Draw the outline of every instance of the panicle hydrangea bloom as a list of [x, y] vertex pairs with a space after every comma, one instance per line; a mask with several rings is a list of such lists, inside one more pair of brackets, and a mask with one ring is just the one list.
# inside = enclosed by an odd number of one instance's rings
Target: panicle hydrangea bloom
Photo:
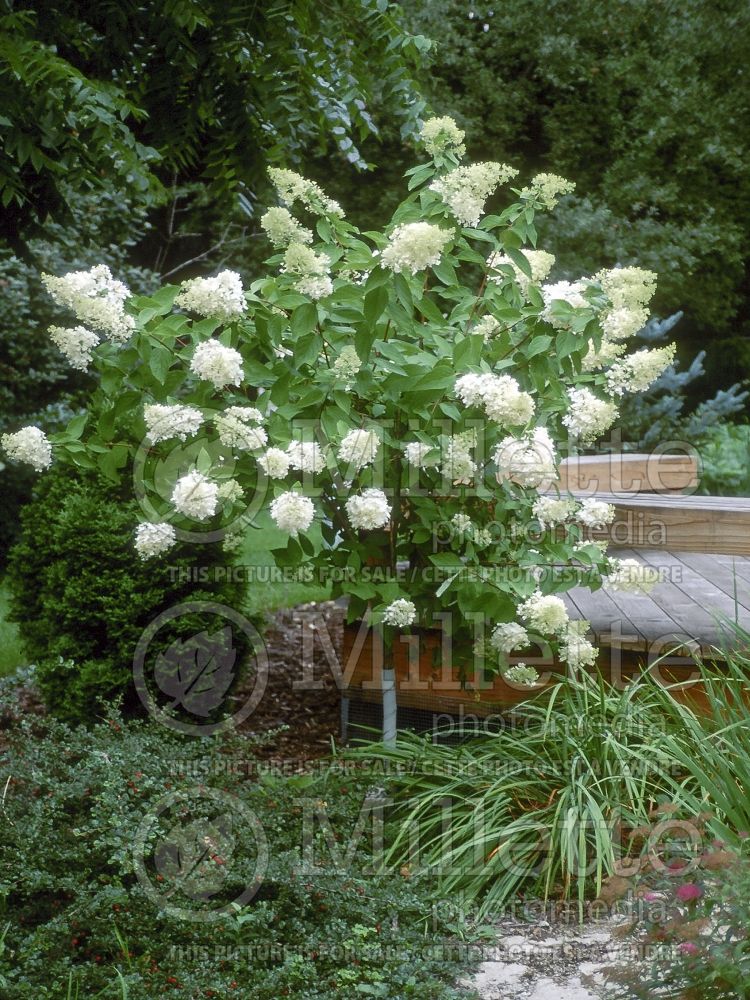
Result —
[[294, 469], [308, 473], [316, 473], [322, 471], [326, 465], [325, 457], [319, 445], [315, 442], [292, 441], [288, 446], [287, 450], [290, 466]]
[[161, 441], [178, 438], [184, 442], [188, 437], [197, 433], [203, 422], [203, 415], [197, 408], [181, 405], [170, 405], [154, 404], [144, 406], [144, 417], [147, 428], [146, 440], [151, 444], [155, 444]]
[[310, 526], [314, 517], [314, 505], [310, 499], [294, 491], [290, 491], [282, 494], [273, 500], [270, 508], [271, 516], [279, 529], [296, 538], [300, 532], [306, 531]]
[[559, 647], [559, 657], [574, 669], [594, 666], [599, 652], [585, 636], [590, 626], [589, 621], [581, 620], [569, 623], [560, 640]]
[[135, 534], [135, 547], [140, 559], [145, 560], [158, 556], [171, 549], [176, 543], [176, 536], [175, 529], [167, 523], [154, 523], [144, 522], [137, 526]]
[[649, 317], [649, 311], [645, 308], [638, 308], [632, 309], [621, 307], [605, 311], [600, 315], [599, 320], [605, 339], [610, 342], [624, 340], [637, 334], [645, 325]]
[[507, 655], [515, 649], [519, 649], [527, 647], [529, 643], [528, 631], [520, 624], [513, 622], [507, 622], [496, 625], [489, 637], [489, 645], [498, 652]]
[[97, 334], [83, 326], [77, 326], [73, 328], [64, 328], [56, 326], [49, 326], [49, 332], [51, 340], [65, 356], [72, 367], [85, 372], [92, 360], [92, 351], [100, 341]]
[[[508, 256], [499, 252], [495, 252], [489, 257], [487, 262], [490, 269], [496, 269], [503, 265], [512, 269], [512, 273], [524, 296], [528, 296], [528, 290], [532, 284], [539, 284], [547, 277], [555, 262], [555, 256], [543, 250], [520, 249], [520, 251], [527, 260], [531, 270], [531, 277], [524, 273], [518, 265]], [[503, 282], [504, 274], [490, 274], [490, 280], [499, 283]]]
[[264, 428], [256, 426], [262, 419], [262, 415], [255, 407], [231, 406], [215, 417], [214, 420], [222, 445], [239, 450], [254, 451], [266, 446], [268, 438]]
[[543, 634], [558, 633], [567, 627], [569, 620], [568, 614], [564, 603], [560, 597], [553, 595], [542, 595], [541, 591], [537, 591], [518, 607], [518, 614], [533, 629]]
[[131, 294], [125, 284], [113, 278], [110, 269], [105, 265], [97, 265], [86, 271], [71, 272], [61, 277], [46, 274], [42, 274], [42, 282], [54, 301], [71, 310], [82, 324], [108, 336], [113, 341], [123, 343], [128, 340], [135, 326], [135, 319], [124, 311], [124, 304]]
[[471, 455], [471, 449], [476, 445], [476, 435], [474, 431], [468, 431], [450, 437], [444, 447], [441, 469], [442, 475], [452, 481], [454, 485], [469, 485], [478, 469]]
[[335, 201], [327, 196], [317, 183], [307, 179], [293, 171], [281, 168], [269, 168], [268, 174], [281, 199], [291, 208], [297, 200], [307, 209], [315, 214], [343, 217], [344, 213], [340, 205]]
[[194, 470], [179, 479], [176, 483], [172, 493], [171, 500], [178, 512], [196, 520], [204, 520], [212, 516], [216, 512], [219, 495], [219, 486], [197, 470]]
[[229, 322], [243, 315], [246, 309], [246, 302], [240, 274], [226, 269], [214, 276], [194, 278], [181, 283], [180, 291], [175, 299], [175, 304], [179, 307], [205, 317], [214, 318], [224, 323]]
[[611, 558], [609, 564], [610, 572], [605, 576], [603, 585], [609, 590], [637, 593], [648, 594], [661, 579], [661, 573], [659, 569], [642, 564], [633, 558], [619, 559]]
[[484, 206], [487, 199], [497, 187], [517, 175], [518, 171], [505, 164], [487, 161], [457, 168], [435, 180], [429, 185], [429, 189], [438, 193], [462, 226], [473, 227], [477, 226], [484, 211]]
[[599, 370], [607, 367], [624, 354], [627, 348], [625, 344], [615, 342], [604, 336], [598, 349], [590, 346], [587, 352], [583, 357], [582, 362], [582, 367], [583, 371], [590, 372]]
[[354, 429], [346, 434], [342, 440], [338, 452], [338, 458], [356, 471], [360, 470], [375, 460], [380, 444], [380, 439], [377, 432], [360, 429]]
[[448, 151], [452, 152], [459, 160], [465, 153], [465, 147], [464, 143], [465, 133], [450, 116], [429, 118], [421, 127], [420, 136], [426, 151], [433, 157], [439, 156]]
[[576, 501], [552, 497], [540, 496], [534, 502], [532, 511], [543, 529], [554, 526], [563, 524], [572, 517], [576, 510]]
[[493, 315], [487, 314], [477, 322], [472, 331], [472, 334], [481, 334], [486, 342], [490, 341], [497, 333], [501, 326], [501, 324]]
[[362, 363], [354, 347], [350, 346], [344, 346], [332, 367], [332, 371], [336, 377], [343, 380], [345, 390], [350, 389], [355, 378], [361, 368]]
[[383, 615], [383, 624], [390, 625], [399, 628], [405, 628], [413, 624], [417, 617], [416, 607], [413, 602], [406, 599], [397, 599], [385, 608]]
[[358, 495], [351, 495], [344, 504], [352, 527], [356, 530], [371, 530], [386, 527], [390, 521], [391, 509], [384, 492], [375, 488], [368, 488]]
[[505, 669], [502, 674], [503, 679], [509, 683], [516, 685], [528, 687], [533, 687], [538, 684], [540, 675], [534, 667], [520, 662]]
[[297, 291], [315, 300], [330, 295], [334, 287], [328, 273], [330, 268], [330, 259], [324, 254], [317, 254], [310, 248], [298, 243], [293, 243], [288, 246], [281, 269], [283, 273], [296, 276], [294, 287]]
[[606, 375], [607, 387], [612, 394], [621, 395], [627, 392], [640, 392], [646, 390], [667, 368], [673, 362], [676, 348], [674, 343], [665, 347], [640, 350], [616, 362]]
[[614, 309], [623, 309], [634, 310], [645, 307], [650, 301], [655, 293], [657, 277], [655, 272], [637, 267], [617, 267], [612, 269], [599, 271], [595, 276], [595, 280], [599, 281], [603, 291], [610, 300]]
[[228, 385], [240, 385], [244, 376], [242, 365], [242, 358], [239, 352], [232, 348], [226, 347], [214, 338], [197, 344], [190, 365], [190, 370], [200, 378], [213, 384], [216, 389], [221, 389]]
[[559, 281], [553, 284], [542, 286], [541, 291], [544, 304], [544, 308], [540, 317], [556, 329], [569, 329], [569, 317], [561, 315], [559, 311], [554, 308], [554, 303], [564, 302], [571, 308], [576, 309], [591, 308], [583, 293], [587, 286], [582, 282]]
[[602, 529], [613, 522], [615, 515], [615, 509], [614, 505], [592, 498], [587, 498], [582, 501], [575, 518], [582, 524], [592, 529]]
[[258, 463], [263, 471], [270, 479], [281, 479], [287, 476], [290, 466], [290, 459], [288, 454], [280, 449], [276, 448], [269, 448], [263, 455], [258, 458]]
[[[438, 466], [440, 462], [436, 446], [422, 442], [411, 442], [404, 445], [404, 450], [407, 463], [416, 468], [430, 468]], [[436, 456], [432, 459], [428, 461], [426, 456], [431, 451], [436, 452]]]
[[496, 422], [507, 425], [519, 425], [528, 422], [533, 415], [535, 409], [533, 399], [528, 393], [521, 391], [517, 381], [509, 375], [481, 374], [483, 375], [467, 374], [457, 379], [455, 387], [456, 395], [467, 406], [482, 405], [488, 417]]
[[444, 247], [454, 237], [454, 230], [449, 230], [423, 222], [416, 222], [397, 226], [390, 235], [389, 242], [381, 254], [381, 265], [397, 273], [408, 271], [414, 274], [428, 267], [439, 264]]
[[239, 500], [244, 497], [244, 492], [238, 481], [234, 479], [229, 479], [220, 484], [218, 490], [218, 497], [231, 503]]
[[290, 243], [309, 244], [313, 239], [313, 233], [296, 220], [286, 208], [280, 207], [272, 207], [267, 210], [261, 218], [260, 223], [272, 245], [276, 248], [286, 248]]
[[557, 479], [557, 458], [554, 446], [546, 428], [535, 428], [532, 434], [521, 438], [507, 437], [500, 441], [495, 450], [493, 457], [497, 467], [496, 479], [501, 483], [508, 479], [524, 487], [546, 488]]
[[563, 424], [585, 444], [590, 443], [610, 428], [619, 415], [617, 407], [613, 402], [601, 400], [586, 388], [574, 388], [569, 390], [570, 408], [563, 418]]
[[520, 197], [537, 202], [545, 209], [554, 209], [560, 196], [573, 192], [575, 184], [555, 174], [543, 172], [534, 176], [528, 186], [522, 189]]
[[3, 434], [0, 438], [0, 444], [8, 456], [13, 460], [29, 464], [38, 472], [46, 470], [52, 464], [52, 453], [51, 444], [42, 430], [33, 426], [26, 426], [16, 432]]

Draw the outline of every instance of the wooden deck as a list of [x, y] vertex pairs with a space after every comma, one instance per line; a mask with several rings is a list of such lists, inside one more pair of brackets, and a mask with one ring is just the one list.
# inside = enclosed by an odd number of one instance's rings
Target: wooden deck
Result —
[[657, 584], [649, 596], [602, 590], [592, 592], [585, 588], [575, 588], [563, 596], [571, 618], [590, 620], [597, 645], [605, 648], [613, 645], [634, 652], [650, 652], [655, 657], [683, 642], [685, 653], [692, 649], [715, 655], [715, 648], [725, 644], [737, 645], [726, 630], [727, 619], [737, 622], [750, 632], [750, 558], [725, 554], [647, 549], [618, 548], [616, 554], [620, 558], [636, 558], [640, 562], [665, 570], [666, 580]]

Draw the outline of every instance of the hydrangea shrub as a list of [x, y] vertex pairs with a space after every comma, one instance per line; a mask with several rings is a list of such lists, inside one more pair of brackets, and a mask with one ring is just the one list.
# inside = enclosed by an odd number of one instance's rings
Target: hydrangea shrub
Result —
[[[509, 657], [541, 639], [570, 666], [590, 665], [596, 656], [582, 623], [571, 623], [559, 594], [576, 585], [646, 588], [655, 581], [649, 568], [610, 558], [590, 533], [609, 524], [615, 511], [595, 499], [579, 503], [556, 488], [560, 452], [588, 446], [614, 425], [622, 395], [646, 388], [672, 361], [672, 347], [627, 353], [628, 342], [647, 320], [656, 275], [636, 267], [616, 268], [574, 281], [548, 282], [555, 258], [537, 246], [536, 213], [550, 210], [572, 184], [552, 174], [539, 174], [522, 187], [508, 187], [518, 172], [506, 163], [461, 164], [464, 135], [450, 118], [425, 122], [421, 138], [430, 160], [408, 171], [408, 195], [382, 231], [360, 232], [318, 185], [289, 170], [270, 171], [281, 202], [260, 220], [273, 250], [269, 273], [244, 289], [238, 275], [228, 271], [161, 289], [151, 298], [132, 296], [104, 267], [44, 280], [52, 296], [73, 314], [75, 324], [50, 334], [73, 366], [94, 368], [100, 379], [87, 413], [49, 441], [32, 427], [2, 438], [8, 456], [43, 470], [54, 460], [97, 469], [113, 480], [130, 474], [145, 518], [133, 527], [136, 552], [142, 559], [166, 559], [177, 540], [231, 547], [243, 533], [275, 524], [286, 540], [275, 552], [276, 563], [331, 580], [334, 596], [348, 595], [350, 619], [368, 616], [392, 638], [395, 631], [436, 624], [467, 641], [454, 644], [457, 660], [478, 648], [506, 671]], [[535, 671], [516, 664], [517, 679], [533, 684]], [[489, 198], [505, 201], [505, 208], [487, 213]]]

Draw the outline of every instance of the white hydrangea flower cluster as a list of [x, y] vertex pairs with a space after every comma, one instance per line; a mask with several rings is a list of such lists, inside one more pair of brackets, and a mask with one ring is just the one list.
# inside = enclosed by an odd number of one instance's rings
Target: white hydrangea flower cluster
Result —
[[[531, 278], [508, 256], [499, 252], [494, 253], [488, 258], [487, 265], [493, 271], [504, 265], [511, 268], [513, 276], [519, 286], [524, 297], [528, 297], [528, 291], [532, 284], [538, 285], [548, 276], [555, 262], [555, 256], [543, 250], [520, 249], [520, 251], [527, 260], [531, 271]], [[501, 272], [496, 274], [490, 274], [489, 279], [497, 283], [502, 283], [504, 276]]]
[[563, 524], [575, 514], [577, 506], [576, 501], [567, 499], [541, 496], [534, 501], [532, 511], [543, 529]]
[[319, 473], [326, 467], [326, 459], [319, 445], [315, 442], [292, 441], [287, 448], [287, 453], [290, 465], [293, 469], [307, 473]]
[[532, 397], [528, 393], [521, 390], [517, 381], [509, 375], [481, 374], [466, 374], [457, 380], [455, 386], [456, 395], [466, 406], [481, 405], [489, 419], [506, 426], [515, 426], [527, 423], [534, 415], [535, 407]]
[[520, 624], [513, 622], [505, 622], [495, 626], [490, 635], [489, 640], [489, 645], [499, 653], [507, 655], [516, 649], [526, 648], [529, 644], [529, 636], [527, 630]]
[[220, 484], [218, 488], [218, 498], [224, 500], [231, 504], [244, 498], [244, 492], [238, 481], [234, 479], [228, 479]]
[[443, 450], [441, 470], [443, 476], [451, 480], [454, 485], [469, 485], [478, 469], [471, 455], [471, 449], [476, 446], [476, 432], [472, 430], [455, 435], [448, 439]]
[[484, 211], [485, 202], [497, 187], [517, 175], [518, 171], [506, 164], [486, 161], [454, 169], [431, 183], [428, 188], [440, 195], [462, 226], [473, 227], [477, 226]]
[[497, 467], [496, 478], [501, 483], [508, 479], [521, 486], [544, 489], [557, 479], [557, 457], [553, 443], [546, 428], [535, 428], [532, 434], [521, 438], [507, 437], [500, 441], [494, 452], [493, 457]]
[[569, 329], [569, 317], [561, 315], [554, 307], [554, 303], [564, 302], [573, 309], [580, 309], [591, 308], [583, 293], [587, 289], [583, 281], [571, 282], [563, 280], [549, 285], [542, 286], [541, 291], [544, 304], [544, 308], [540, 317], [558, 330]]
[[175, 529], [167, 523], [154, 523], [144, 522], [137, 526], [135, 534], [135, 548], [141, 560], [148, 560], [169, 551], [176, 543], [176, 536]]
[[190, 370], [200, 378], [213, 384], [218, 391], [228, 385], [240, 386], [244, 376], [242, 364], [242, 357], [237, 350], [225, 346], [215, 339], [211, 339], [197, 344], [190, 365]]
[[345, 435], [340, 444], [338, 452], [338, 458], [347, 465], [348, 469], [360, 470], [375, 461], [380, 445], [380, 439], [377, 432], [370, 430], [354, 429]]
[[465, 132], [459, 128], [454, 120], [447, 116], [430, 118], [423, 124], [420, 133], [420, 137], [427, 152], [434, 157], [441, 155], [449, 150], [459, 159], [465, 154], [465, 146], [463, 141], [465, 137]]
[[659, 569], [642, 564], [633, 558], [619, 559], [611, 558], [609, 564], [610, 571], [604, 578], [604, 587], [610, 590], [644, 594], [649, 594], [661, 579], [661, 573]]
[[540, 675], [537, 670], [532, 666], [527, 665], [523, 661], [508, 667], [502, 673], [503, 679], [509, 683], [515, 685], [527, 687], [535, 687], [539, 682]]
[[554, 634], [559, 633], [567, 627], [569, 620], [567, 610], [563, 601], [560, 597], [553, 595], [544, 595], [538, 590], [518, 606], [518, 614], [532, 629], [543, 634]]
[[97, 334], [83, 326], [78, 326], [71, 328], [65, 328], [51, 325], [48, 332], [52, 341], [65, 356], [72, 367], [85, 372], [93, 359], [92, 351], [99, 344], [100, 340]]
[[196, 520], [205, 520], [213, 516], [217, 508], [219, 496], [219, 486], [198, 470], [194, 470], [177, 480], [174, 487], [171, 500], [176, 510], [180, 513]]
[[312, 501], [308, 498], [294, 491], [290, 491], [282, 494], [273, 500], [270, 509], [271, 515], [278, 528], [294, 538], [309, 528], [313, 520], [315, 511]]
[[437, 455], [428, 461], [427, 458], [428, 453], [432, 451], [437, 453], [436, 446], [423, 442], [411, 442], [404, 445], [404, 450], [407, 463], [416, 468], [432, 468], [437, 467], [440, 463], [440, 459]]
[[308, 210], [315, 214], [343, 217], [344, 213], [339, 203], [328, 197], [317, 183], [307, 179], [293, 171], [281, 168], [269, 168], [268, 174], [282, 201], [291, 208], [297, 200]]
[[581, 503], [576, 515], [576, 519], [585, 526], [591, 529], [597, 530], [602, 529], [613, 522], [616, 513], [614, 505], [592, 498], [586, 498]]
[[596, 663], [598, 651], [586, 637], [590, 624], [587, 620], [570, 621], [560, 640], [559, 647], [559, 653], [560, 659], [567, 663], [571, 668], [576, 669], [592, 666]]
[[281, 270], [285, 273], [296, 277], [294, 284], [294, 289], [314, 300], [325, 297], [333, 292], [333, 285], [329, 275], [330, 265], [330, 259], [324, 254], [317, 254], [310, 248], [299, 243], [292, 243], [286, 250]]
[[347, 391], [351, 389], [353, 382], [361, 368], [362, 364], [356, 350], [353, 346], [345, 346], [342, 350], [332, 366], [332, 370], [336, 378], [341, 379], [344, 383], [344, 389]]
[[556, 206], [559, 197], [572, 192], [575, 188], [575, 184], [555, 174], [543, 172], [534, 176], [528, 186], [522, 189], [520, 197], [539, 203], [543, 208], [551, 210]]
[[449, 230], [424, 222], [416, 222], [397, 226], [390, 235], [389, 242], [381, 254], [381, 265], [397, 273], [408, 271], [415, 274], [428, 267], [439, 264], [445, 246], [454, 236], [454, 229]]
[[124, 306], [131, 293], [125, 284], [113, 278], [110, 269], [105, 265], [97, 265], [86, 271], [71, 272], [61, 277], [43, 274], [41, 280], [48, 292], [58, 304], [71, 310], [82, 324], [108, 336], [112, 341], [123, 343], [128, 340], [135, 326], [135, 319], [125, 312]]
[[197, 433], [203, 422], [203, 414], [197, 409], [191, 406], [154, 404], [144, 406], [144, 417], [147, 428], [146, 439], [151, 445], [174, 438], [178, 438], [182, 441]]
[[640, 350], [616, 362], [606, 375], [607, 387], [614, 395], [621, 395], [627, 392], [640, 392], [646, 390], [667, 368], [674, 361], [676, 345], [671, 344], [666, 347]]
[[486, 342], [489, 342], [497, 333], [501, 329], [501, 324], [495, 317], [490, 314], [485, 314], [476, 324], [471, 332], [474, 334], [481, 334]]
[[186, 310], [207, 318], [214, 318], [224, 323], [230, 322], [243, 315], [246, 309], [246, 302], [241, 277], [237, 272], [226, 269], [214, 276], [193, 278], [181, 283], [180, 291], [175, 299], [175, 305]]
[[600, 282], [602, 290], [611, 302], [611, 307], [601, 314], [600, 321], [606, 341], [619, 341], [632, 337], [641, 330], [648, 320], [649, 314], [648, 304], [653, 296], [656, 286], [656, 276], [654, 272], [636, 267], [619, 267], [598, 272], [594, 278]]
[[289, 455], [284, 451], [278, 448], [269, 448], [263, 455], [258, 458], [258, 464], [267, 476], [272, 479], [284, 479], [288, 473], [291, 464]]
[[588, 372], [596, 371], [609, 366], [619, 358], [626, 352], [627, 348], [625, 344], [614, 341], [604, 336], [601, 341], [600, 347], [596, 349], [591, 345], [582, 360], [582, 370]]
[[260, 224], [272, 245], [276, 248], [284, 249], [292, 243], [305, 244], [311, 243], [313, 239], [313, 233], [296, 220], [286, 208], [280, 207], [272, 207], [267, 210], [261, 218]]
[[390, 520], [391, 508], [384, 493], [380, 490], [375, 488], [367, 488], [361, 494], [350, 496], [345, 503], [346, 510], [352, 527], [356, 530], [371, 530], [386, 527]]
[[255, 407], [231, 406], [216, 416], [214, 421], [221, 443], [227, 447], [245, 451], [252, 451], [265, 447], [268, 439], [265, 430], [258, 425], [263, 419], [262, 415]]
[[415, 622], [417, 617], [417, 612], [416, 607], [413, 602], [402, 598], [394, 601], [384, 609], [383, 616], [383, 623], [398, 628], [406, 628]]
[[33, 426], [26, 426], [16, 432], [3, 434], [0, 440], [0, 444], [10, 459], [30, 464], [38, 473], [50, 467], [52, 460], [52, 453], [51, 444], [42, 430]]
[[563, 424], [584, 444], [589, 444], [609, 429], [618, 417], [619, 413], [616, 405], [610, 401], [601, 400], [586, 388], [574, 388], [569, 391], [570, 408], [563, 418]]

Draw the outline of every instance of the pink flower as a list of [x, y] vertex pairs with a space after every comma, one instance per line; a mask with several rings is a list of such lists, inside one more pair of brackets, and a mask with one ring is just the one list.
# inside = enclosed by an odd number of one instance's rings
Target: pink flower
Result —
[[659, 892], [648, 891], [642, 894], [642, 899], [647, 902], [653, 902], [660, 901], [663, 897]]
[[678, 887], [676, 891], [676, 898], [682, 902], [693, 902], [700, 898], [703, 894], [703, 890], [696, 883], [687, 883]]
[[678, 951], [683, 954], [693, 956], [699, 954], [700, 950], [694, 942], [686, 941], [679, 944]]

